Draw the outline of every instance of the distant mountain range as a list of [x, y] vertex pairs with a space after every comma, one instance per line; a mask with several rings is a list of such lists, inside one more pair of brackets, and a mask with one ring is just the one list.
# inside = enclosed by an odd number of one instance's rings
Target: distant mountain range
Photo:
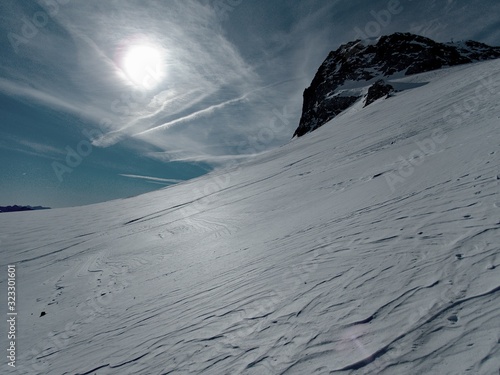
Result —
[[0, 206], [0, 213], [11, 212], [26, 211], [41, 210], [50, 209], [50, 207], [34, 206], [24, 206], [15, 205], [11, 206]]
[[392, 85], [388, 80], [447, 67], [493, 59], [500, 58], [500, 47], [493, 47], [474, 41], [439, 43], [428, 38], [408, 33], [396, 33], [371, 40], [356, 40], [340, 46], [337, 50], [330, 53], [317, 72], [310, 86], [303, 92], [303, 108], [299, 125], [293, 136], [299, 137], [320, 127], [344, 111], [360, 101], [366, 106], [383, 97], [388, 97], [393, 93], [402, 89]]

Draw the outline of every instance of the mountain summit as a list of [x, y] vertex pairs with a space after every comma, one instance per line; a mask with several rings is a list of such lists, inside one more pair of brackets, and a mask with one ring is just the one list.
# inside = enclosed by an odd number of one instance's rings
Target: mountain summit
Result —
[[302, 115], [294, 136], [300, 137], [320, 127], [356, 103], [361, 101], [364, 106], [371, 104], [376, 100], [400, 90], [386, 80], [448, 67], [493, 59], [500, 58], [500, 47], [493, 47], [474, 41], [439, 43], [428, 38], [408, 33], [396, 33], [371, 40], [357, 40], [340, 46], [337, 50], [330, 53], [317, 72], [311, 84], [304, 92]]

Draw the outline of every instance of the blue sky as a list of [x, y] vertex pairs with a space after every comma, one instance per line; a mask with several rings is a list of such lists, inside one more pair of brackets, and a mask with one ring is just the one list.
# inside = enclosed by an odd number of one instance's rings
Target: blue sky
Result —
[[392, 0], [388, 1], [332, 0], [202, 0], [198, 1], [64, 0], [27, 1], [3, 0], [0, 4], [0, 150], [1, 163], [0, 205], [19, 204], [57, 207], [78, 205], [131, 196], [201, 175], [214, 168], [249, 157], [289, 142], [300, 117], [302, 94], [329, 51], [357, 37], [360, 30], [370, 37], [400, 31], [410, 31], [442, 41], [471, 39], [500, 46], [500, 5], [497, 1], [459, 0]]

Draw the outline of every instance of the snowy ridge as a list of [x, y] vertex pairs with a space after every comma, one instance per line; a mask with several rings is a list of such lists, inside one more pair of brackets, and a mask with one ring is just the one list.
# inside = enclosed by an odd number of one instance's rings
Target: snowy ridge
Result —
[[[496, 60], [408, 77], [400, 82], [416, 86], [389, 99], [344, 114], [317, 131], [234, 169], [222, 171], [138, 197], [83, 207], [1, 215], [2, 264], [17, 264], [20, 333], [18, 366], [15, 370], [2, 363], [2, 374], [395, 374], [497, 374], [500, 367], [499, 295], [500, 181], [500, 60]], [[5, 293], [6, 274], [1, 274], [0, 290]]]

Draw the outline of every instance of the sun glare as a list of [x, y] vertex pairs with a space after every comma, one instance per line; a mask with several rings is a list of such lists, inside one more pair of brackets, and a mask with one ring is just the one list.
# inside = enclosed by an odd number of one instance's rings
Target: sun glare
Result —
[[125, 77], [135, 86], [142, 89], [151, 89], [158, 85], [163, 80], [165, 75], [164, 62], [164, 57], [161, 49], [151, 44], [135, 44], [129, 46], [122, 58], [121, 67]]

